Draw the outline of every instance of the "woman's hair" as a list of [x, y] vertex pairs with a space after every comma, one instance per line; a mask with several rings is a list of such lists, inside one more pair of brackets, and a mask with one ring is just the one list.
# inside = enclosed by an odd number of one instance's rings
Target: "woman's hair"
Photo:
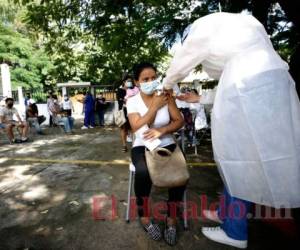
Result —
[[131, 75], [128, 74], [124, 76], [122, 80], [123, 86], [125, 82], [130, 79], [131, 80], [133, 80]]
[[149, 68], [153, 69], [156, 73], [157, 71], [156, 67], [152, 64], [147, 62], [141, 62], [143, 63], [136, 64], [133, 68], [133, 74], [134, 80], [138, 80], [142, 71], [147, 68]]

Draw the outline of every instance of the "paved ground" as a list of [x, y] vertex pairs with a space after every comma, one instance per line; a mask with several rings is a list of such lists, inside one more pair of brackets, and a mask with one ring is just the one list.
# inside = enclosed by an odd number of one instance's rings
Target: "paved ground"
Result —
[[[75, 135], [65, 135], [57, 128], [46, 130], [48, 135], [35, 137], [33, 142], [20, 145], [7, 145], [2, 135], [0, 144], [0, 248], [5, 250], [16, 249], [44, 250], [53, 249], [143, 249], [171, 249], [163, 241], [155, 242], [148, 239], [136, 220], [128, 224], [124, 221], [128, 182], [128, 168], [129, 154], [121, 153], [118, 130], [114, 128], [96, 129], [85, 131], [76, 130]], [[251, 219], [249, 225], [249, 249], [300, 249], [299, 236], [299, 230], [294, 220], [255, 220]], [[217, 199], [222, 188], [222, 184], [216, 168], [206, 163], [212, 162], [212, 155], [210, 142], [208, 137], [199, 148], [199, 156], [188, 155], [188, 162], [202, 162], [202, 165], [190, 167], [191, 179], [188, 189], [188, 199], [197, 203], [200, 211], [200, 195], [207, 195], [209, 204]], [[202, 225], [215, 225], [199, 217], [189, 221], [189, 230], [185, 231], [180, 227], [178, 244], [173, 249], [194, 249], [217, 250], [234, 249], [207, 240], [200, 232]], [[111, 214], [111, 199], [97, 203], [101, 209], [101, 215], [93, 203], [93, 197], [107, 198], [115, 196], [116, 206], [116, 215], [113, 221], [109, 218]], [[166, 191], [154, 189], [153, 193], [154, 201], [160, 201], [166, 199]], [[94, 215], [107, 217], [97, 221]]]

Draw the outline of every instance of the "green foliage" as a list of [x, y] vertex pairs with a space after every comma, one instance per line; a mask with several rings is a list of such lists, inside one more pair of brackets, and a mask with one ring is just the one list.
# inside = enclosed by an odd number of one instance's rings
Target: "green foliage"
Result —
[[14, 30], [10, 27], [5, 27], [0, 24], [0, 62], [9, 64], [11, 71], [11, 78], [13, 87], [21, 86], [27, 89], [42, 89], [43, 86], [49, 78], [49, 74], [53, 68], [53, 66], [50, 61], [48, 57], [43, 50], [38, 48], [33, 45], [31, 41], [22, 34]]
[[[166, 1], [160, 0], [149, 0], [145, 1], [137, 0], [63, 0], [11, 0], [27, 8], [25, 20], [32, 34], [36, 34], [36, 39], [45, 46], [45, 51], [51, 56], [54, 66], [51, 77], [61, 83], [70, 80], [90, 81], [94, 83], [107, 84], [115, 83], [120, 79], [124, 72], [130, 70], [135, 63], [143, 61], [150, 61], [158, 65], [163, 70], [168, 60], [168, 50], [180, 37], [187, 26], [195, 20], [205, 15], [218, 11], [220, 2], [223, 11], [238, 12], [247, 9], [251, 11], [254, 0], [170, 0]], [[288, 21], [280, 8], [272, 6], [269, 13], [267, 29], [271, 36], [274, 46], [284, 58], [288, 58], [298, 40], [292, 33], [293, 27], [289, 24], [285, 26]], [[25, 74], [24, 78], [29, 76]]]
[[35, 31], [43, 34], [46, 49], [51, 55], [56, 68], [55, 76], [59, 81], [80, 80], [90, 81], [96, 83], [110, 84], [118, 81], [125, 71], [130, 70], [134, 64], [143, 61], [150, 61], [161, 66], [168, 58], [168, 50], [189, 23], [200, 17], [213, 11], [217, 10], [217, 0], [204, 0], [200, 5], [198, 1], [179, 0], [163, 1], [154, 0], [148, 1], [131, 0], [115, 1], [104, 0], [100, 1], [71, 0], [65, 1], [56, 0], [48, 1], [41, 1], [40, 5], [34, 1], [26, 0], [28, 12], [26, 20], [30, 27]]
[[275, 49], [276, 49], [283, 59], [289, 61], [291, 55], [298, 44], [299, 39], [299, 35], [295, 28], [292, 24], [287, 18], [285, 14], [281, 8], [277, 4], [273, 4], [270, 9], [268, 16], [267, 29], [271, 37], [272, 42]]
[[[289, 61], [291, 56], [299, 43], [299, 35], [296, 28], [287, 17], [282, 8], [278, 3], [283, 1], [257, 0], [221, 0], [224, 11], [233, 12], [240, 12], [243, 10], [253, 11], [254, 7], [256, 6], [254, 15], [264, 24], [272, 42], [274, 47], [284, 60]], [[296, 7], [295, 1], [289, 1], [287, 5]], [[265, 5], [268, 7], [264, 10], [263, 5]]]
[[19, 7], [16, 5], [12, 4], [7, 0], [1, 0], [0, 7], [0, 21], [5, 24], [12, 23], [16, 18], [17, 14], [19, 10]]
[[33, 99], [34, 100], [38, 103], [45, 103], [47, 100], [47, 96], [48, 94], [44, 92], [40, 91], [35, 91], [31, 93], [31, 96]]

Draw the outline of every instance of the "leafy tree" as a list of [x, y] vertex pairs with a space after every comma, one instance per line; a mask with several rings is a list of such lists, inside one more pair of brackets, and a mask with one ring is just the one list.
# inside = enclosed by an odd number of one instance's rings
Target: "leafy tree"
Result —
[[39, 1], [33, 0], [14, 0], [26, 5], [28, 10], [26, 20], [30, 27], [43, 35], [43, 41], [46, 45], [46, 49], [52, 56], [57, 69], [56, 76], [61, 81], [73, 79], [91, 80], [92, 82], [111, 83], [121, 77], [123, 71], [131, 68], [134, 63], [145, 60], [161, 64], [168, 60], [167, 51], [180, 37], [186, 27], [195, 20], [200, 17], [219, 10], [220, 3], [223, 11], [238, 12], [247, 9], [252, 12], [265, 26], [271, 36], [274, 46], [285, 59], [289, 60], [299, 40], [293, 31], [297, 29], [297, 16], [291, 7], [295, 1], [289, 0], [277, 0], [286, 13], [283, 12], [279, 5], [275, 5], [275, 0], [169, 0], [170, 1], [156, 0], [141, 1], [137, 0], [88, 0], [43, 0]]
[[163, 64], [168, 58], [168, 50], [189, 23], [197, 18], [191, 14], [193, 10], [207, 14], [209, 10], [207, 4], [204, 12], [197, 4], [198, 1], [181, 1], [177, 0], [169, 1], [105, 1], [89, 1], [77, 0], [61, 1], [57, 0], [49, 1], [43, 1], [39, 4], [33, 1], [26, 1], [28, 10], [27, 21], [31, 28], [43, 34], [47, 51], [53, 56], [55, 65], [60, 65], [57, 75], [59, 80], [64, 81], [76, 78], [105, 84], [114, 82], [121, 78], [123, 72], [132, 68], [133, 64], [142, 61], [150, 61], [157, 64]]
[[42, 83], [47, 83], [48, 78], [49, 74], [53, 67], [48, 57], [43, 50], [33, 46], [31, 41], [23, 35], [11, 29], [11, 28], [0, 25], [0, 63], [8, 63], [11, 67], [11, 78], [13, 87], [22, 86], [27, 89], [42, 89], [43, 85]]
[[0, 63], [8, 63], [11, 67], [11, 78], [13, 87], [22, 86], [27, 89], [37, 89], [42, 90], [43, 86], [51, 83], [50, 73], [53, 68], [53, 66], [49, 58], [43, 49], [36, 43], [31, 40], [31, 35], [22, 21], [22, 19], [26, 11], [24, 7], [16, 5], [6, 0], [2, 0], [0, 4]]

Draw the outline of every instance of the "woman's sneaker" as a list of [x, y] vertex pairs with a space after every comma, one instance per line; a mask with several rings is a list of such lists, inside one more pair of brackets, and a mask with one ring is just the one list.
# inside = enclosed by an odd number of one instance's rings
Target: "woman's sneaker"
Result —
[[247, 248], [247, 240], [236, 240], [232, 238], [229, 237], [222, 228], [218, 227], [203, 227], [202, 229], [202, 233], [209, 239], [216, 242], [227, 245], [234, 246], [234, 247], [243, 249]]

